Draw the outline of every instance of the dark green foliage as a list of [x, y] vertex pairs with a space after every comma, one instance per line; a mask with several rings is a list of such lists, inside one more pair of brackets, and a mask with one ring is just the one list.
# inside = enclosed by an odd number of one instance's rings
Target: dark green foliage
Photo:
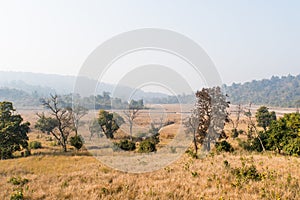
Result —
[[241, 130], [239, 130], [235, 128], [236, 129], [232, 129], [231, 132], [231, 136], [232, 138], [236, 138], [240, 135], [244, 133], [244, 131], [240, 129]]
[[106, 137], [111, 139], [114, 138], [114, 134], [124, 122], [124, 120], [121, 116], [116, 113], [110, 113], [104, 110], [100, 110], [99, 113], [98, 118], [98, 122], [103, 132], [106, 136]]
[[84, 140], [82, 136], [80, 135], [76, 135], [72, 137], [71, 136], [69, 140], [71, 145], [71, 146], [75, 147], [77, 150], [81, 149], [82, 145], [83, 147], [84, 141]]
[[260, 131], [258, 136], [256, 137], [247, 138], [249, 139], [246, 141], [239, 141], [239, 146], [248, 151], [253, 151], [262, 152], [263, 150], [263, 149], [258, 137], [262, 140], [263, 145], [266, 146], [267, 144], [267, 134], [265, 132], [261, 131]]
[[132, 151], [136, 149], [136, 146], [134, 142], [127, 140], [122, 140], [118, 143], [114, 143], [116, 146], [123, 150], [128, 151]]
[[272, 122], [268, 131], [267, 132], [268, 136], [267, 143], [267, 147], [271, 150], [276, 150], [280, 153], [283, 149], [285, 153], [291, 155], [295, 154], [300, 155], [300, 141], [299, 143], [300, 137], [300, 114], [298, 113], [288, 113], [290, 114], [285, 114], [284, 117]]
[[226, 169], [230, 170], [230, 173], [234, 176], [235, 180], [230, 184], [235, 187], [242, 187], [246, 182], [246, 184], [250, 181], [260, 181], [264, 178], [266, 173], [260, 173], [257, 169], [252, 158], [241, 158], [242, 167], [241, 165], [241, 167], [231, 168], [229, 162], [224, 161], [224, 165]]
[[39, 119], [37, 121], [35, 125], [35, 128], [43, 132], [44, 133], [50, 134], [51, 130], [52, 132], [54, 128], [58, 126], [58, 122], [59, 123], [57, 119], [50, 117], [46, 117], [43, 112], [42, 114], [38, 114]]
[[138, 152], [142, 153], [146, 153], [155, 152], [156, 150], [156, 145], [152, 140], [148, 139], [145, 140], [141, 142], [140, 143], [139, 147]]
[[[260, 131], [259, 136], [263, 144], [267, 150], [276, 151], [279, 153], [283, 152], [289, 155], [300, 155], [300, 113], [290, 113], [285, 115], [277, 120], [273, 120], [269, 126], [269, 129], [266, 131]], [[246, 141], [239, 141], [239, 145], [246, 150], [251, 151], [256, 151], [261, 152], [262, 148], [258, 137], [251, 137]]]
[[233, 152], [234, 150], [231, 144], [229, 143], [225, 140], [224, 140], [220, 142], [216, 142], [215, 145], [216, 150], [219, 152], [225, 151], [226, 152]]
[[265, 132], [267, 128], [268, 127], [269, 127], [272, 121], [276, 120], [276, 115], [274, 111], [270, 112], [269, 111], [267, 107], [263, 106], [262, 106], [257, 110], [256, 114], [256, 118], [258, 125], [259, 126], [263, 128]]
[[283, 149], [287, 154], [291, 155], [295, 155], [300, 156], [300, 137], [297, 138], [293, 139], [292, 139], [285, 145]]
[[231, 170], [231, 173], [235, 176], [237, 180], [244, 182], [248, 182], [249, 180], [260, 181], [262, 178], [262, 176], [258, 171], [255, 166], [255, 165], [251, 164], [253, 165], [247, 166], [248, 165], [244, 165], [241, 167], [235, 168]]
[[21, 123], [23, 122], [23, 118], [18, 114], [14, 114], [15, 109], [13, 108], [13, 104], [10, 102], [0, 102], [0, 159], [5, 159], [10, 158], [12, 157], [14, 152], [17, 151], [21, 150], [21, 146], [23, 148], [27, 148], [28, 146], [28, 138], [27, 134], [29, 131], [29, 122]]
[[31, 141], [29, 144], [29, 148], [32, 149], [37, 149], [42, 148], [42, 146], [41, 142], [37, 141]]
[[23, 190], [22, 188], [17, 190], [11, 195], [10, 200], [23, 200], [24, 199]]
[[17, 177], [11, 177], [8, 181], [8, 183], [10, 183], [14, 185], [18, 185], [22, 186], [29, 182], [29, 180], [25, 178]]

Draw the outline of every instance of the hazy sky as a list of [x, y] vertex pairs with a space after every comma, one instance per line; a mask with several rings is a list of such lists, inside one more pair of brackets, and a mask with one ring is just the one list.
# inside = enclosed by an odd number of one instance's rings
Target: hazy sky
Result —
[[268, 78], [273, 75], [300, 74], [300, 1], [253, 0], [249, 1], [237, 0], [215, 1], [183, 0], [179, 1], [171, 0], [152, 1], [148, 0], [92, 1], [35, 0], [9, 1], [0, 0], [0, 70], [21, 71], [76, 75], [88, 55], [103, 42], [115, 35], [138, 28], [162, 28], [172, 30], [184, 34], [195, 41], [204, 48], [207, 53], [214, 62], [224, 83], [242, 82], [254, 79]]

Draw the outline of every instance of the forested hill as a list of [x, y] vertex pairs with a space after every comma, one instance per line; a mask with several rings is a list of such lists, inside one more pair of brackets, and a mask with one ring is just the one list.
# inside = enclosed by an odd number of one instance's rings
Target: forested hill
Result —
[[280, 77], [274, 76], [271, 79], [255, 80], [241, 84], [234, 83], [230, 86], [225, 86], [226, 93], [227, 93], [232, 104], [246, 104], [251, 103], [259, 105], [265, 105], [283, 107], [296, 107], [300, 105], [300, 74], [296, 76], [289, 75]]

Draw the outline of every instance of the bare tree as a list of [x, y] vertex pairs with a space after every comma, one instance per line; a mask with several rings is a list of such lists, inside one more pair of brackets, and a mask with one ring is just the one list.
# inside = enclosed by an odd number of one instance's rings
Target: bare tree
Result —
[[[44, 107], [50, 110], [51, 117], [46, 118], [47, 119], [51, 120], [56, 122], [55, 126], [52, 126], [51, 130], [48, 130], [57, 140], [62, 147], [65, 152], [67, 151], [67, 143], [69, 134], [74, 130], [73, 115], [72, 109], [68, 108], [64, 108], [60, 106], [58, 101], [58, 97], [57, 95], [53, 95], [51, 94], [49, 99], [42, 99], [41, 101]], [[38, 113], [38, 116], [41, 120], [44, 115], [39, 115]], [[45, 117], [44, 118], [43, 120], [45, 120]]]
[[193, 135], [193, 142], [196, 155], [198, 151], [197, 139], [197, 135], [199, 127], [200, 121], [200, 117], [198, 115], [197, 109], [195, 108], [193, 108], [190, 117], [188, 117], [184, 124], [187, 127], [186, 132], [188, 133], [192, 133]]
[[253, 132], [256, 135], [261, 145], [263, 151], [265, 151], [265, 148], [261, 139], [255, 123], [255, 120], [254, 122], [252, 118], [251, 107], [252, 103], [250, 101], [248, 111], [244, 113], [245, 115], [248, 119], [248, 137], [252, 138], [253, 136]]
[[132, 141], [132, 130], [134, 121], [137, 117], [139, 113], [140, 110], [144, 108], [143, 99], [136, 101], [135, 100], [131, 100], [129, 104], [127, 109], [125, 110], [124, 111], [125, 118], [129, 125], [130, 138]]
[[[78, 136], [78, 130], [80, 123], [81, 118], [85, 116], [88, 112], [88, 108], [87, 110], [86, 108], [82, 106], [77, 104], [78, 105], [73, 106], [73, 109], [69, 111], [72, 113], [73, 126], [75, 133], [76, 136]], [[69, 109], [71, 108], [66, 108]]]
[[91, 140], [94, 135], [97, 135], [98, 139], [99, 138], [103, 136], [102, 132], [103, 133], [101, 126], [100, 126], [97, 118], [93, 119], [91, 122], [90, 120], [89, 127], [88, 126], [90, 134], [89, 140]]
[[236, 107], [236, 109], [231, 112], [234, 113], [236, 118], [234, 119], [236, 120], [230, 119], [230, 120], [232, 124], [232, 131], [233, 135], [237, 136], [238, 134], [238, 128], [240, 120], [241, 114], [243, 113], [243, 109], [241, 105], [239, 103]]

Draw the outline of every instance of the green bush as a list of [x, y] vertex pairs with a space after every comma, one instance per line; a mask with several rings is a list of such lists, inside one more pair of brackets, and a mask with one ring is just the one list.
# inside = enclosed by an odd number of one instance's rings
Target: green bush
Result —
[[10, 196], [10, 200], [23, 200], [24, 198], [23, 194], [23, 190], [21, 189], [16, 191]]
[[155, 152], [156, 150], [156, 146], [155, 142], [150, 139], [145, 139], [147, 140], [142, 141], [139, 146], [138, 152], [142, 153], [146, 153]]
[[42, 146], [41, 142], [37, 141], [31, 141], [29, 144], [29, 148], [32, 149], [37, 149], [42, 148]]
[[226, 152], [233, 152], [234, 150], [231, 144], [229, 143], [225, 140], [224, 140], [220, 142], [216, 142], [215, 145], [216, 150], [219, 152], [225, 151]]
[[76, 135], [74, 136], [69, 139], [71, 146], [75, 147], [78, 151], [81, 147], [82, 147], [84, 143], [84, 138], [83, 140], [82, 136], [78, 135]]
[[134, 142], [127, 140], [122, 140], [118, 143], [114, 143], [116, 146], [123, 150], [128, 151], [132, 151], [136, 149], [136, 146]]
[[263, 178], [265, 173], [261, 173], [259, 172], [254, 164], [253, 157], [252, 159], [242, 158], [241, 159], [242, 165], [241, 167], [231, 168], [229, 163], [225, 161], [224, 162], [225, 168], [227, 168], [234, 177], [235, 179], [235, 181], [230, 184], [235, 187], [242, 187], [244, 183], [248, 183], [250, 180], [253, 181], [261, 181]]
[[8, 181], [8, 183], [10, 183], [14, 185], [21, 185], [22, 186], [29, 182], [29, 180], [25, 178], [17, 177], [11, 177]]
[[[239, 141], [239, 146], [243, 148], [245, 150], [249, 151], [253, 151], [262, 152], [263, 150], [261, 143], [258, 137], [253, 137], [255, 138], [250, 138], [246, 141]], [[268, 150], [268, 145], [267, 141], [268, 137], [267, 133], [266, 133], [262, 131], [260, 133], [259, 131], [259, 136], [265, 148]]]

